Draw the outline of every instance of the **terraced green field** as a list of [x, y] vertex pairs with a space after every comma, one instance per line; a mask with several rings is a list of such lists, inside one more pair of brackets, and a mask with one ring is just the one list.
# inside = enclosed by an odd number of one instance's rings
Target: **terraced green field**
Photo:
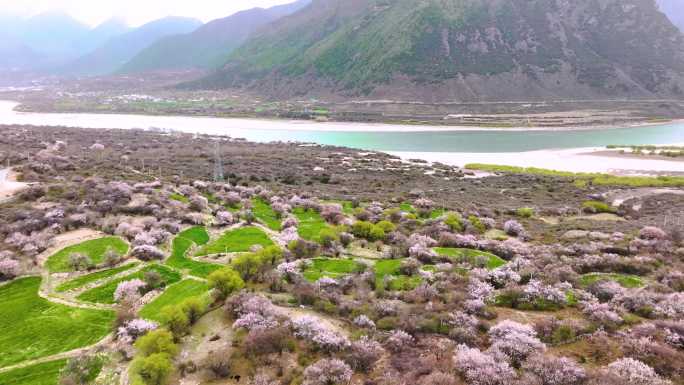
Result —
[[105, 337], [110, 331], [115, 314], [111, 311], [75, 308], [50, 302], [38, 296], [41, 279], [37, 277], [29, 277], [17, 280], [0, 287], [0, 324], [0, 367], [8, 366], [24, 361], [48, 356], [93, 344]]
[[507, 262], [501, 258], [493, 254], [477, 250], [461, 248], [439, 248], [432, 248], [439, 255], [448, 257], [456, 262], [466, 262], [473, 265], [477, 265], [483, 261], [486, 268], [490, 270], [493, 270], [506, 264]]
[[121, 238], [115, 237], [106, 237], [87, 241], [65, 248], [48, 258], [46, 265], [50, 272], [68, 272], [73, 270], [68, 266], [69, 256], [73, 253], [79, 253], [87, 255], [96, 264], [103, 262], [105, 253], [111, 248], [116, 251], [121, 255], [127, 254], [129, 248], [128, 244], [124, 242]]
[[262, 199], [258, 198], [252, 199], [253, 206], [252, 211], [256, 218], [270, 229], [276, 231], [281, 231], [281, 222], [269, 204]]
[[642, 287], [645, 285], [643, 281], [640, 277], [632, 275], [620, 274], [615, 273], [611, 274], [599, 273], [590, 273], [582, 276], [580, 280], [580, 284], [585, 287], [590, 285], [596, 282], [607, 280], [613, 281], [618, 283], [622, 286], [626, 288], [635, 288]]
[[311, 266], [304, 271], [304, 277], [313, 283], [323, 277], [336, 278], [356, 272], [363, 268], [361, 264], [351, 259], [336, 259], [319, 258], [312, 260]]
[[165, 306], [178, 304], [188, 298], [200, 296], [204, 296], [208, 299], [209, 287], [207, 283], [192, 279], [187, 279], [169, 287], [158, 297], [151, 302], [144, 306], [140, 312], [140, 316], [147, 319], [161, 322], [160, 316], [161, 311]]
[[78, 300], [95, 303], [112, 304], [115, 302], [114, 297], [114, 293], [119, 283], [135, 279], [144, 279], [144, 273], [148, 271], [156, 271], [161, 275], [162, 279], [167, 286], [177, 282], [181, 280], [181, 274], [167, 267], [155, 264], [146, 267], [137, 272], [109, 282], [103, 285], [93, 288], [82, 293], [77, 298]]
[[203, 245], [209, 241], [209, 236], [204, 227], [193, 227], [179, 234], [172, 242], [172, 251], [171, 256], [166, 260], [166, 265], [182, 270], [193, 276], [205, 278], [214, 271], [221, 269], [221, 265], [192, 260], [187, 255], [189, 250], [194, 244]]
[[199, 245], [203, 245], [209, 242], [210, 237], [205, 228], [201, 226], [195, 226], [183, 231], [176, 236], [178, 237], [187, 239]]
[[9, 372], [0, 373], [0, 384], [5, 385], [54, 385], [58, 384], [60, 372], [66, 364], [66, 360], [57, 360], [8, 371]]
[[64, 292], [80, 288], [90, 283], [105, 279], [131, 269], [139, 264], [137, 263], [131, 263], [116, 268], [105, 270], [84, 275], [61, 284], [56, 288], [56, 292]]
[[224, 253], [237, 252], [248, 252], [253, 245], [260, 245], [264, 247], [272, 246], [274, 243], [263, 231], [255, 227], [248, 226], [227, 232], [217, 239], [210, 242], [200, 249], [197, 255], [202, 256]]
[[423, 280], [418, 276], [409, 277], [401, 274], [400, 270], [402, 259], [394, 259], [392, 260], [381, 260], [376, 262], [375, 266], [376, 280], [376, 284], [380, 286], [386, 276], [390, 276], [393, 278], [388, 285], [387, 289], [395, 291], [406, 290], [410, 290], [418, 286]]
[[301, 208], [296, 208], [292, 211], [299, 221], [298, 233], [300, 237], [306, 240], [313, 241], [318, 241], [321, 230], [329, 227], [326, 221], [322, 218], [318, 212], [311, 210], [304, 210]]
[[175, 238], [172, 243], [172, 255], [166, 260], [166, 265], [185, 271], [189, 274], [196, 277], [205, 278], [214, 271], [219, 269], [223, 266], [194, 260], [187, 257], [187, 252], [192, 246], [192, 241], [184, 238]]

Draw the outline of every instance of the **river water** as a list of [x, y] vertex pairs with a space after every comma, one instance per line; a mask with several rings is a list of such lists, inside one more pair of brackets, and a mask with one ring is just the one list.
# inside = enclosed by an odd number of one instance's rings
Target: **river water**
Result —
[[485, 163], [548, 168], [567, 171], [607, 172], [623, 174], [652, 174], [656, 171], [684, 173], [684, 161], [677, 161], [643, 158], [624, 159], [619, 157], [590, 155], [595, 151], [610, 145], [684, 144], [684, 122], [637, 127], [570, 130], [541, 130], [483, 129], [375, 124], [365, 123], [318, 123], [307, 121], [266, 120], [199, 117], [78, 113], [25, 113], [13, 111], [17, 102], [0, 101], [0, 124], [22, 124], [40, 126], [58, 126], [96, 128], [142, 129], [157, 128], [193, 133], [224, 135], [256, 142], [292, 141], [307, 142], [389, 152], [404, 158], [417, 158], [460, 166], [470, 163]]
[[441, 152], [480, 153], [519, 152], [540, 150], [597, 147], [613, 144], [623, 145], [684, 143], [684, 123], [656, 125], [641, 127], [602, 129], [587, 129], [576, 131], [546, 131], [466, 130], [448, 131], [443, 127], [410, 126], [356, 123], [319, 123], [304, 121], [240, 119], [197, 117], [129, 115], [118, 114], [30, 113], [20, 113], [13, 110], [17, 103], [0, 100], [0, 124], [54, 125], [93, 128], [160, 128], [195, 133], [228, 135], [258, 142], [285, 141], [295, 141], [344, 146], [362, 149], [401, 152]]

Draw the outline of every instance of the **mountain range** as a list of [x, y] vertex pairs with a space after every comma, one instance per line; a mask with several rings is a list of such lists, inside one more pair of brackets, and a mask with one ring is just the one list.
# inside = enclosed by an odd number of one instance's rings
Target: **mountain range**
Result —
[[65, 73], [77, 75], [105, 75], [114, 72], [142, 51], [160, 39], [169, 36], [191, 32], [202, 26], [202, 22], [196, 19], [179, 17], [167, 17], [162, 19], [156, 20], [121, 35], [112, 38], [92, 52], [69, 64], [64, 69]]
[[10, 16], [0, 17], [0, 67], [4, 68], [15, 67], [31, 69], [44, 68], [61, 64], [85, 54], [99, 46], [109, 39], [125, 32], [129, 29], [122, 21], [111, 19], [92, 29], [66, 14], [57, 12], [50, 12], [37, 15], [27, 19]]
[[684, 6], [680, 0], [409, 0], [303, 0], [266, 9], [254, 8], [203, 24], [199, 20], [170, 16], [133, 29], [114, 18], [92, 29], [62, 13], [44, 13], [25, 20], [0, 16], [0, 69], [41, 69], [52, 74], [84, 76], [196, 69], [207, 71], [208, 76], [179, 87], [209, 89], [241, 87], [271, 98], [332, 96], [427, 101], [455, 101], [620, 98], [664, 98], [684, 96], [684, 35], [676, 26], [684, 27]]
[[460, 101], [568, 98], [681, 96], [684, 86], [684, 35], [661, 13], [653, 0], [421, 0], [314, 0], [308, 7], [262, 28], [231, 54], [222, 69], [188, 86], [203, 88], [246, 87], [277, 98], [317, 95], [411, 99], [430, 101], [456, 100]]
[[225, 18], [215, 20], [188, 34], [169, 36], [161, 39], [142, 51], [121, 68], [120, 72], [127, 73], [142, 72], [159, 70], [196, 68], [205, 69], [217, 68], [224, 64], [231, 52], [245, 42], [251, 33], [272, 22], [297, 11], [309, 4], [310, 0], [300, 0], [293, 3], [272, 7], [267, 9], [255, 8], [239, 12]]

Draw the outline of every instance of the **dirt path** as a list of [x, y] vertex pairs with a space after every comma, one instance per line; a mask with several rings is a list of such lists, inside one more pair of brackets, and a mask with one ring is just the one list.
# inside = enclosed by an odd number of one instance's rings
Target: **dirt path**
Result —
[[11, 169], [0, 169], [0, 204], [7, 202], [11, 200], [20, 192], [27, 188], [29, 184], [17, 181], [16, 174]]
[[666, 194], [684, 195], [684, 189], [670, 188], [637, 188], [639, 189], [621, 190], [617, 190], [606, 193], [606, 200], [616, 207], [631, 199], [643, 199], [652, 196]]

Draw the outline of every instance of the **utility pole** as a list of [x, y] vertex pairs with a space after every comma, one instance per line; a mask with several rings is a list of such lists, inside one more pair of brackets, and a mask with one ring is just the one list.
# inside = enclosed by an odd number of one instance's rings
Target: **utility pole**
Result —
[[214, 156], [214, 167], [213, 178], [214, 182], [220, 182], [224, 180], [224, 174], [222, 158], [220, 148], [220, 141], [215, 141]]

